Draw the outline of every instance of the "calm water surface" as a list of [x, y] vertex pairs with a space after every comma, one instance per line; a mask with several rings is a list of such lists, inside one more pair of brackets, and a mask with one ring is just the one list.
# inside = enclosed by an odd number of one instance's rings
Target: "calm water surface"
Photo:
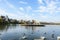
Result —
[[[23, 40], [21, 39], [24, 35], [25, 36], [28, 38], [25, 40], [32, 40], [42, 37], [46, 37], [47, 39], [45, 40], [57, 40], [57, 37], [60, 36], [60, 25], [47, 25], [44, 27], [37, 27], [39, 26], [35, 27], [29, 26], [31, 27], [27, 26], [21, 26], [18, 24], [14, 25], [16, 24], [12, 25], [13, 24], [9, 25], [0, 25], [0, 39], [3, 40]], [[53, 37], [52, 35], [53, 33]]]

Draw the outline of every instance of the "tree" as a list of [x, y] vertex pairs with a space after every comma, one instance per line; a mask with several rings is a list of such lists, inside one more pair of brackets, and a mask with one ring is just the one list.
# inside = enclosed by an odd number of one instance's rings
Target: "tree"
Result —
[[3, 20], [0, 16], [0, 23], [4, 22], [3, 21]]

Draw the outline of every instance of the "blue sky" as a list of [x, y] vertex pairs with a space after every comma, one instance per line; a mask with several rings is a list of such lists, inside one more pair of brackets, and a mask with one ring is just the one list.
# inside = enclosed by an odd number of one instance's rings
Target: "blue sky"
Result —
[[34, 20], [32, 19], [41, 21], [54, 22], [60, 22], [60, 17], [59, 19], [60, 15], [60, 0], [0, 0], [0, 15], [4, 15], [4, 16], [8, 15], [9, 18], [18, 19], [30, 20]]

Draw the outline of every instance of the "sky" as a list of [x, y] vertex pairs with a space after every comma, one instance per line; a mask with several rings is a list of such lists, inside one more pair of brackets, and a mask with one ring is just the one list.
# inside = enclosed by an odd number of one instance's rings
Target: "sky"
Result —
[[60, 17], [59, 19], [60, 15], [60, 0], [0, 0], [0, 17], [1, 15], [6, 16], [6, 14], [9, 18], [21, 20], [21, 19], [26, 20], [36, 20], [50, 22], [60, 22]]

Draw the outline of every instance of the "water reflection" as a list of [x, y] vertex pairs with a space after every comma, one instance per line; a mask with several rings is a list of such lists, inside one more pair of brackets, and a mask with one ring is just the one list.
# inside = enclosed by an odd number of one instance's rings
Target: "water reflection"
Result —
[[0, 35], [0, 39], [5, 40], [24, 40], [22, 39], [26, 40], [24, 39], [29, 40], [40, 39], [38, 38], [43, 37], [48, 38], [45, 40], [57, 40], [57, 36], [60, 36], [60, 32], [59, 29], [60, 31], [60, 26], [55, 26], [57, 25], [53, 26], [54, 25], [50, 26], [42, 27], [37, 27], [39, 26], [35, 27], [31, 26], [32, 27], [28, 26], [21, 26], [18, 24], [12, 24], [14, 25], [10, 24], [11, 25], [0, 25], [0, 33], [3, 33]]
[[4, 30], [6, 27], [6, 25], [0, 25], [0, 30]]
[[9, 24], [7, 25], [0, 25], [0, 31], [5, 30], [9, 29], [8, 28], [13, 26], [14, 27], [18, 26], [15, 24], [11, 25], [13, 24]]

